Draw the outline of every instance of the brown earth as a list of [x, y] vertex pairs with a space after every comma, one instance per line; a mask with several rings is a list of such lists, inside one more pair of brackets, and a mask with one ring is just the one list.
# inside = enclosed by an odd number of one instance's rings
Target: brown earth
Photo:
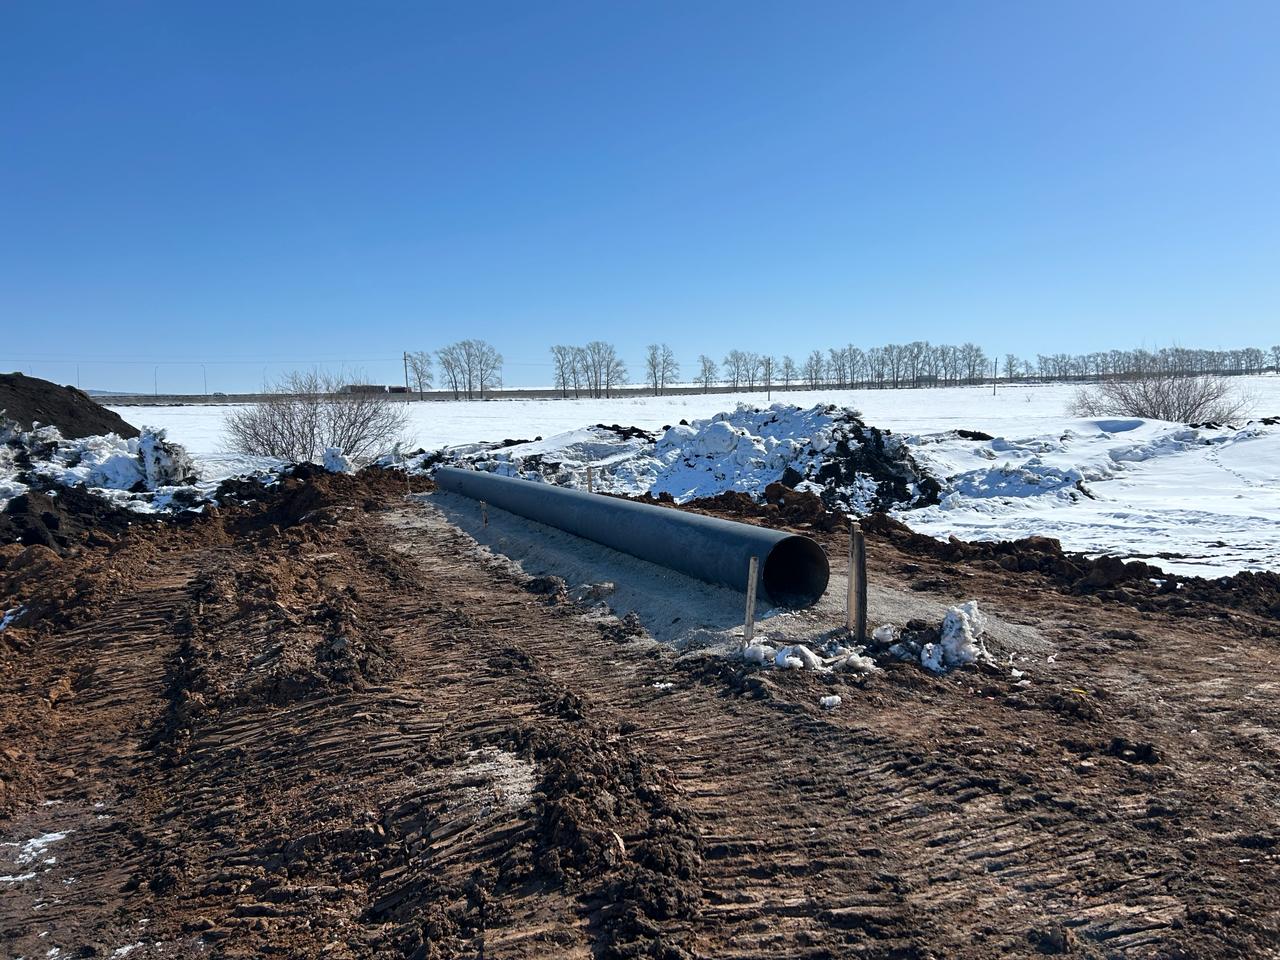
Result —
[[[1275, 619], [1221, 591], [1192, 598], [1191, 608], [1149, 606], [1135, 579], [1090, 586], [1039, 559], [1014, 572], [993, 556], [948, 556], [890, 527], [869, 522], [871, 575], [962, 599], [977, 597], [1007, 618], [1033, 622], [1058, 648], [1056, 662], [1019, 687], [1006, 668], [970, 668], [939, 678], [895, 661], [871, 677], [772, 671], [638, 643], [628, 623], [594, 617], [499, 563], [477, 561], [470, 540], [404, 495], [404, 477], [375, 472], [357, 477], [306, 476], [188, 524], [129, 529], [112, 542], [55, 552], [41, 545], [0, 547], [0, 607], [29, 609], [0, 634], [0, 842], [0, 923], [0, 954], [99, 956], [139, 943], [128, 957], [939, 957], [1251, 957], [1279, 955], [1276, 664]], [[847, 555], [844, 530], [783, 496], [751, 518], [802, 524], [837, 558]], [[65, 835], [20, 865], [26, 841], [52, 832]], [[750, 508], [729, 502], [704, 508], [743, 516]], [[817, 706], [829, 692], [844, 698], [834, 712]]]
[[124, 438], [139, 437], [139, 430], [128, 423], [117, 414], [101, 406], [80, 390], [70, 386], [61, 386], [42, 379], [30, 377], [16, 373], [0, 374], [0, 418], [14, 420], [24, 429], [31, 429], [34, 423], [56, 426], [63, 437], [73, 439], [114, 433]]

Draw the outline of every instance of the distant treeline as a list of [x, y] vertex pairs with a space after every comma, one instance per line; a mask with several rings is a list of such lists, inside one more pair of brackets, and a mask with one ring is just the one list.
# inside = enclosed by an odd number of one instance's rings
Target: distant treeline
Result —
[[[669, 344], [650, 344], [646, 351], [642, 384], [656, 395], [678, 385], [746, 390], [837, 388], [886, 389], [971, 385], [995, 380], [1044, 382], [1119, 379], [1158, 375], [1247, 375], [1280, 370], [1280, 347], [1204, 350], [1179, 347], [1038, 355], [1033, 360], [1008, 353], [997, 359], [972, 342], [956, 345], [915, 341], [863, 349], [852, 345], [812, 351], [798, 361], [792, 356], [733, 349], [719, 359], [700, 354], [691, 376], [681, 379], [681, 365]], [[559, 345], [551, 347], [554, 389], [564, 397], [609, 397], [633, 381], [614, 344], [597, 340], [581, 346]], [[467, 339], [436, 351], [443, 386], [459, 398], [481, 397], [501, 386], [502, 357], [489, 343]], [[420, 393], [433, 386], [432, 353], [420, 351], [405, 354], [406, 378]]]

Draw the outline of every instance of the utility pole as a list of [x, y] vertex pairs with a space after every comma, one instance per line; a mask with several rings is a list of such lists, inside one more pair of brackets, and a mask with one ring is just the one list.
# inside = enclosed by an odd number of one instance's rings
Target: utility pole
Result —
[[998, 376], [998, 357], [993, 360], [993, 380], [992, 393], [994, 397], [996, 394], [996, 383]]
[[404, 351], [402, 355], [404, 366], [404, 376], [406, 393], [410, 393], [409, 384], [409, 365], [408, 352]]

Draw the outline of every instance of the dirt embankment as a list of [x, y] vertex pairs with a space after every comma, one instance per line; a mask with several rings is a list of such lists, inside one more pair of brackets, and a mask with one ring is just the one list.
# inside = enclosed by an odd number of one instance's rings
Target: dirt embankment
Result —
[[[130, 529], [102, 545], [0, 548], [0, 608], [27, 608], [0, 635], [0, 841], [0, 876], [13, 877], [0, 901], [0, 940], [13, 955], [107, 956], [138, 943], [129, 956], [622, 958], [767, 957], [1259, 957], [1280, 950], [1280, 820], [1271, 804], [1280, 744], [1270, 695], [1275, 656], [1252, 616], [1202, 599], [1197, 619], [1083, 590], [1053, 572], [950, 558], [872, 524], [871, 572], [1037, 623], [1057, 654], [1029, 665], [1026, 685], [1003, 663], [937, 677], [895, 661], [870, 676], [770, 670], [722, 658], [679, 655], [536, 588], [419, 503], [405, 501], [405, 477], [377, 470], [353, 477], [305, 470], [275, 486], [226, 487], [223, 507], [188, 522]], [[840, 565], [846, 533], [804, 500], [776, 490], [772, 506], [721, 498], [703, 508], [742, 511], [814, 533]], [[818, 707], [833, 692], [844, 701], [836, 711]]]
[[124, 438], [139, 437], [139, 430], [74, 387], [57, 385], [52, 382], [15, 373], [0, 375], [0, 416], [15, 421], [24, 429], [29, 429], [36, 423], [57, 428], [63, 437], [73, 439], [113, 433]]

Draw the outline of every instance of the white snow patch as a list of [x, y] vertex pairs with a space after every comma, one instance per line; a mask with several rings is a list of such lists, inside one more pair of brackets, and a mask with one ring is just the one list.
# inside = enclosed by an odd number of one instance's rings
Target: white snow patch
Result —
[[939, 644], [926, 643], [921, 653], [921, 664], [932, 671], [940, 673], [954, 667], [991, 658], [981, 640], [986, 624], [985, 618], [979, 610], [977, 600], [971, 600], [960, 606], [949, 608], [943, 620]]
[[329, 447], [324, 451], [322, 467], [330, 473], [355, 473], [355, 468], [350, 459], [337, 447]]

